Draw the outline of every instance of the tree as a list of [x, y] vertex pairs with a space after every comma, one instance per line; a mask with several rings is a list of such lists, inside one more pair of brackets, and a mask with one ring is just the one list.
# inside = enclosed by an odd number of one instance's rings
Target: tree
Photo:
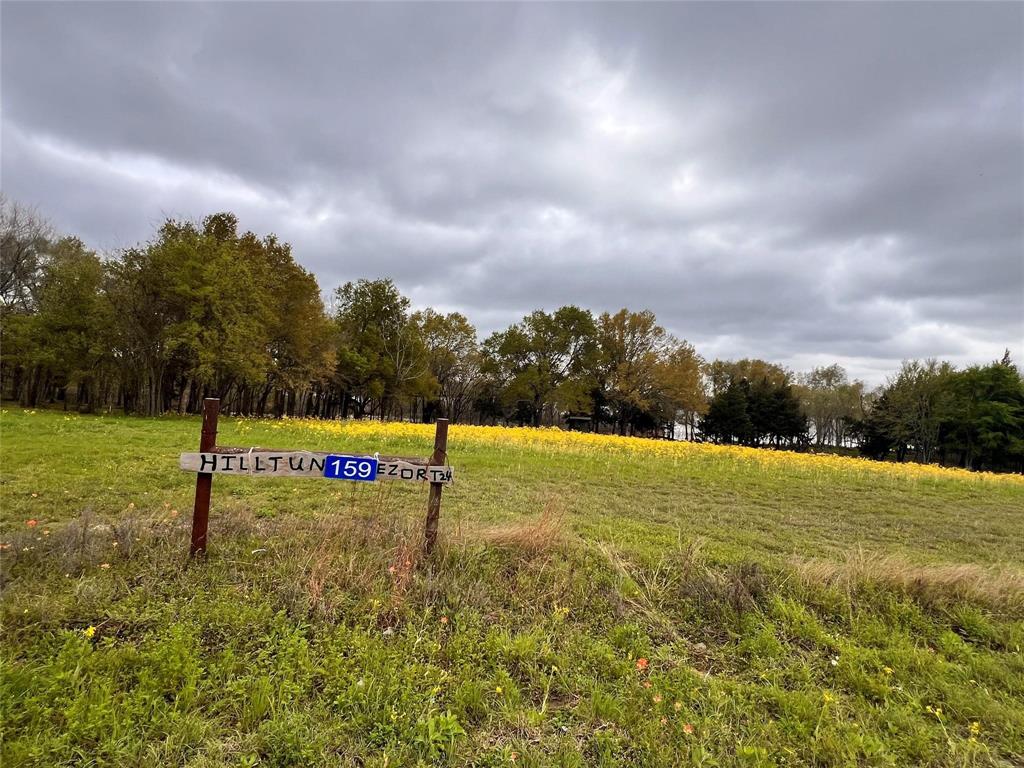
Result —
[[736, 361], [716, 360], [706, 366], [705, 373], [707, 377], [712, 395], [722, 391], [730, 386], [732, 382], [744, 379], [751, 381], [758, 381], [765, 379], [771, 383], [779, 386], [791, 383], [792, 374], [783, 367], [760, 359], [751, 359], [746, 358]]
[[11, 392], [23, 406], [34, 406], [55, 393], [66, 399], [68, 384], [74, 384], [82, 402], [89, 403], [89, 387], [109, 357], [108, 316], [101, 291], [105, 268], [99, 258], [75, 238], [63, 238], [48, 247], [48, 256], [36, 275], [30, 312], [23, 308], [7, 312], [3, 327], [3, 356], [5, 375], [10, 378]]
[[302, 377], [322, 379], [329, 354], [330, 328], [325, 319], [316, 280], [293, 262], [289, 247], [270, 235], [261, 239], [250, 233], [238, 234], [236, 217], [228, 212], [211, 215], [198, 225], [187, 221], [167, 220], [150, 243], [123, 252], [110, 266], [105, 292], [113, 308], [113, 352], [120, 365], [124, 408], [148, 414], [161, 413], [177, 398], [179, 410], [197, 410], [202, 396], [212, 393], [223, 400], [222, 407], [244, 413], [262, 413], [272, 389], [289, 389]]
[[174, 355], [189, 356], [198, 346], [198, 325], [189, 320], [190, 297], [179, 291], [167, 290], [173, 274], [192, 265], [178, 264], [159, 246], [128, 249], [110, 268], [105, 292], [112, 304], [115, 323], [112, 330], [114, 358], [120, 362], [124, 409], [154, 416], [162, 411], [165, 375]]
[[251, 233], [246, 233], [237, 241], [241, 257], [255, 266], [255, 276], [260, 294], [266, 303], [264, 321], [266, 326], [260, 338], [266, 343], [265, 367], [261, 371], [254, 412], [261, 414], [265, 413], [270, 397], [274, 397], [273, 411], [278, 415], [301, 409], [314, 388], [321, 388], [333, 373], [337, 343], [335, 326], [326, 316], [319, 286], [314, 276], [294, 262], [289, 244], [280, 242], [273, 234], [260, 239]]
[[850, 438], [849, 429], [851, 424], [863, 418], [863, 382], [849, 380], [845, 370], [837, 364], [825, 367], [820, 367], [800, 376], [796, 391], [800, 399], [804, 413], [813, 428], [815, 444], [820, 445], [832, 445], [838, 447], [847, 443]]
[[[54, 383], [62, 389], [66, 406], [68, 385], [74, 385], [79, 410], [87, 411], [93, 409], [98, 381], [109, 375], [113, 361], [110, 351], [111, 307], [102, 292], [106, 269], [99, 257], [76, 238], [66, 237], [56, 242], [40, 283], [36, 331], [39, 336], [37, 348], [45, 353], [36, 360], [37, 365], [44, 367]], [[33, 404], [39, 398], [36, 392], [30, 398]]]
[[412, 315], [411, 320], [417, 327], [426, 349], [428, 367], [437, 387], [437, 397], [426, 404], [423, 410], [423, 421], [431, 421], [439, 415], [457, 422], [468, 411], [481, 378], [481, 357], [475, 329], [462, 314], [455, 312], [444, 315], [428, 308]]
[[658, 369], [661, 362], [668, 359], [675, 342], [657, 322], [654, 313], [648, 310], [632, 312], [624, 308], [615, 314], [603, 313], [598, 320], [598, 340], [600, 352], [597, 377], [612, 418], [620, 434], [625, 434], [628, 427], [638, 415], [652, 408], [658, 392]]
[[748, 412], [748, 403], [749, 383], [744, 379], [732, 381], [712, 397], [706, 414], [701, 422], [701, 430], [704, 435], [715, 442], [736, 443], [747, 443], [751, 441], [754, 431], [753, 423]]
[[931, 463], [939, 444], [943, 422], [948, 417], [951, 404], [949, 385], [953, 369], [949, 363], [928, 360], [926, 361], [905, 361], [896, 376], [890, 379], [886, 390], [888, 397], [890, 428], [902, 460], [906, 451], [901, 448], [905, 446], [914, 451], [918, 460], [924, 463]]
[[55, 236], [52, 227], [35, 210], [13, 202], [0, 192], [0, 319], [6, 319], [7, 314], [16, 313], [28, 314], [34, 310], [43, 269]]
[[[807, 425], [798, 398], [784, 375], [779, 375], [782, 369], [771, 370], [761, 366], [733, 366], [725, 363], [720, 369], [729, 371], [729, 380], [719, 382], [719, 389], [712, 397], [707, 414], [701, 422], [701, 432], [717, 442], [735, 442], [752, 446], [771, 444], [777, 447], [784, 445], [803, 444], [806, 438]], [[741, 374], [745, 371], [760, 370], [766, 374], [752, 381]]]
[[1024, 452], [1024, 380], [1006, 355], [1003, 360], [986, 366], [974, 366], [952, 374], [949, 382], [951, 403], [943, 430], [943, 451], [959, 456], [957, 463], [968, 469], [999, 469], [1020, 468]]
[[889, 401], [888, 394], [883, 388], [865, 398], [865, 415], [850, 423], [850, 434], [857, 443], [861, 455], [877, 460], [885, 460], [898, 445], [898, 439], [894, 431], [895, 415], [893, 407]]
[[770, 392], [771, 402], [770, 409], [771, 417], [765, 432], [777, 447], [782, 445], [795, 446], [802, 446], [806, 444], [807, 436], [807, 421], [802, 411], [800, 401], [792, 386], [788, 385], [772, 385]]
[[349, 281], [335, 291], [338, 307], [335, 317], [340, 339], [335, 380], [342, 390], [341, 413], [346, 414], [349, 401], [354, 404], [357, 417], [376, 410], [382, 420], [403, 398], [424, 397], [432, 395], [432, 381], [428, 365], [427, 352], [417, 326], [410, 318], [408, 299], [402, 295], [390, 279]]
[[575, 306], [565, 306], [550, 314], [539, 310], [528, 315], [518, 324], [488, 337], [483, 346], [484, 359], [483, 370], [494, 385], [502, 390], [501, 400], [506, 413], [511, 413], [519, 420], [538, 426], [543, 422], [553, 423], [560, 412], [577, 410], [587, 407], [592, 386], [591, 372], [597, 349], [596, 331], [592, 314]]
[[671, 338], [655, 367], [655, 385], [658, 395], [655, 411], [657, 420], [673, 423], [682, 422], [691, 433], [696, 425], [696, 418], [707, 409], [707, 400], [702, 378], [703, 361], [691, 344]]

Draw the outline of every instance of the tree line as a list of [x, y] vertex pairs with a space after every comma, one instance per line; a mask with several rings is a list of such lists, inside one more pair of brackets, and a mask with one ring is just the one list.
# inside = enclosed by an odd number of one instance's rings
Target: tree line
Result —
[[295, 262], [290, 246], [274, 236], [240, 232], [235, 215], [219, 212], [198, 222], [167, 219], [148, 242], [102, 257], [73, 236], [59, 236], [35, 211], [0, 198], [0, 395], [28, 407], [55, 403], [84, 412], [117, 409], [144, 415], [198, 412], [204, 397], [220, 397], [224, 411], [257, 416], [434, 420], [561, 427], [625, 434], [802, 449], [856, 449], [873, 458], [948, 463], [970, 468], [1021, 471], [1024, 460], [1024, 383], [1008, 356], [990, 365], [957, 370], [947, 363], [911, 361], [873, 393], [835, 364], [799, 374], [764, 360], [705, 361], [689, 343], [668, 333], [650, 310], [595, 313], [576, 306], [534, 311], [509, 327], [480, 340], [474, 326], [462, 313], [415, 309], [390, 279], [350, 281], [334, 290], [327, 306], [315, 277]]

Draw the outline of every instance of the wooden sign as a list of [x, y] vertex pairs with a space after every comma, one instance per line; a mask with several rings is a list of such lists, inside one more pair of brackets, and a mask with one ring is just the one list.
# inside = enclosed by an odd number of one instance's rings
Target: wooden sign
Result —
[[[323, 452], [301, 451], [274, 451], [260, 448], [250, 450], [226, 449], [210, 452], [181, 453], [179, 466], [184, 471], [262, 477], [326, 478], [357, 480], [399, 480], [451, 484], [454, 478], [452, 468], [448, 466], [431, 466], [424, 460], [396, 457], [350, 456]], [[366, 464], [377, 465], [371, 476], [366, 475]], [[333, 458], [339, 461], [328, 461]]]
[[203, 419], [198, 452], [180, 454], [179, 466], [183, 470], [197, 473], [190, 551], [191, 556], [206, 553], [212, 481], [214, 473], [258, 477], [286, 477], [295, 478], [314, 477], [361, 482], [374, 482], [378, 480], [402, 480], [429, 484], [429, 490], [423, 548], [428, 556], [436, 543], [443, 485], [453, 483], [453, 471], [447, 464], [447, 419], [438, 419], [435, 425], [434, 450], [429, 459], [398, 457], [365, 456], [311, 451], [289, 451], [260, 448], [220, 447], [216, 445], [219, 399], [206, 398], [203, 404]]

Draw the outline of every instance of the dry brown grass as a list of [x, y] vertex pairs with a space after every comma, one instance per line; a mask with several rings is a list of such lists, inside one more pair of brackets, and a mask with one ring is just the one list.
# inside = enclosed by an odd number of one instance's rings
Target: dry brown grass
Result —
[[866, 588], [877, 586], [900, 591], [926, 603], [942, 605], [960, 601], [970, 602], [1017, 615], [1024, 615], [1024, 573], [1008, 567], [988, 567], [972, 564], [941, 564], [929, 565], [915, 564], [891, 555], [874, 554], [857, 550], [841, 561], [821, 560], [796, 560], [791, 563], [798, 578], [804, 585], [837, 587], [851, 594]]
[[567, 538], [565, 514], [557, 499], [550, 499], [545, 504], [540, 514], [520, 521], [484, 528], [471, 534], [471, 537], [492, 547], [519, 551], [530, 556], [535, 556], [560, 547], [565, 544]]

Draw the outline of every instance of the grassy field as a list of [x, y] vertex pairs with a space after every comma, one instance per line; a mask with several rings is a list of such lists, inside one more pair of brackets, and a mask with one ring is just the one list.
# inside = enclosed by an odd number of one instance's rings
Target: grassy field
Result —
[[[427, 490], [412, 483], [351, 484], [325, 480], [215, 478], [208, 560], [189, 564], [186, 555], [194, 476], [177, 470], [177, 454], [198, 444], [198, 419], [85, 416], [7, 408], [0, 421], [2, 582], [2, 766], [375, 766], [424, 765], [524, 766], [1024, 765], [1024, 479], [813, 456], [541, 431], [454, 426], [448, 451], [458, 482], [444, 494], [441, 552], [429, 562], [418, 554]], [[220, 444], [422, 455], [430, 452], [432, 426], [259, 421], [223, 418]]]

